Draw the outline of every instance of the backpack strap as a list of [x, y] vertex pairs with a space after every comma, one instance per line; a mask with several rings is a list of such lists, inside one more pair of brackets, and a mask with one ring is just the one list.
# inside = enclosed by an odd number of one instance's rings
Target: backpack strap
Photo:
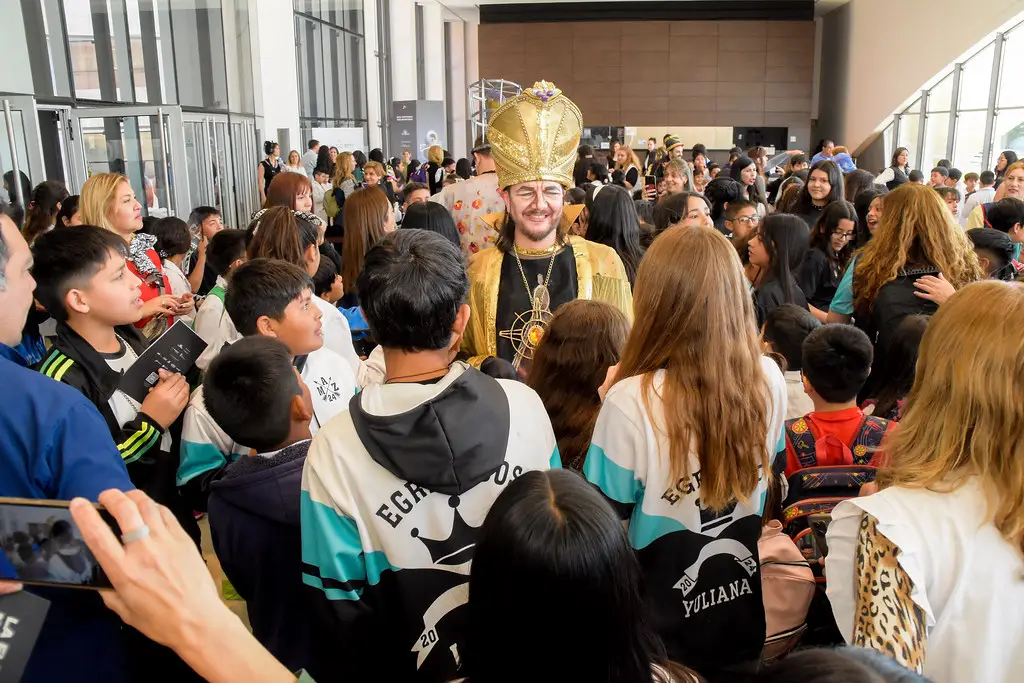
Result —
[[855, 465], [868, 465], [872, 459], [875, 451], [881, 444], [889, 425], [889, 421], [879, 417], [866, 415], [851, 445], [851, 449]]
[[214, 297], [219, 299], [223, 304], [225, 300], [225, 291], [223, 287], [219, 285], [216, 285], [209, 291], [208, 296]]
[[801, 467], [806, 468], [817, 466], [816, 447], [816, 438], [809, 423], [804, 417], [786, 420], [785, 427], [787, 437], [794, 450]]

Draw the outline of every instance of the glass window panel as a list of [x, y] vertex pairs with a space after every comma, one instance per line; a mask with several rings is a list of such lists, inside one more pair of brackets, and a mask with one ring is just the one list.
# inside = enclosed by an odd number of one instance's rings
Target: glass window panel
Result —
[[351, 78], [348, 69], [348, 60], [346, 46], [349, 38], [348, 34], [338, 32], [332, 45], [331, 56], [333, 67], [332, 72], [337, 85], [334, 95], [336, 99], [335, 106], [335, 116], [339, 118], [350, 118], [353, 114], [350, 87]]
[[907, 148], [909, 153], [909, 163], [912, 167], [916, 167], [918, 158], [918, 135], [920, 128], [920, 114], [904, 114], [901, 118], [899, 129], [899, 138], [897, 146]]
[[[12, 109], [11, 114], [19, 172], [27, 178], [29, 174], [26, 137], [22, 110]], [[0, 174], [14, 171], [14, 156], [10, 148], [7, 121], [1, 110], [0, 113]], [[10, 187], [6, 192], [9, 201], [13, 202], [17, 200], [15, 187]], [[24, 201], [28, 202], [31, 198], [25, 196]]]
[[92, 3], [72, 0], [64, 4], [76, 98], [116, 102], [134, 102], [134, 93], [131, 83], [129, 48], [124, 0], [110, 0]]
[[932, 88], [929, 92], [927, 108], [928, 112], [946, 112], [950, 111], [953, 82], [953, 74], [950, 73]]
[[67, 41], [63, 28], [63, 23], [59, 0], [42, 0], [44, 40], [40, 47], [46, 52], [46, 68], [49, 76], [46, 90], [41, 90], [37, 87], [36, 94], [52, 94], [58, 96], [68, 97], [72, 95], [70, 74], [68, 70]]
[[337, 115], [336, 99], [336, 88], [344, 88], [344, 72], [339, 69], [337, 47], [337, 41], [342, 33], [338, 30], [324, 25], [323, 36], [323, 47], [320, 54], [324, 74], [324, 99], [322, 111], [322, 115], [329, 118]]
[[362, 38], [352, 35], [348, 35], [348, 51], [346, 55], [347, 70], [350, 80], [350, 99], [351, 105], [350, 109], [352, 118], [364, 121], [367, 117], [365, 78], [366, 73], [365, 64], [364, 43]]
[[927, 172], [946, 156], [946, 145], [948, 137], [949, 113], [934, 113], [927, 115], [926, 122], [925, 146], [921, 163], [921, 170]]
[[249, 5], [248, 0], [225, 0], [224, 12], [225, 24], [225, 51], [227, 55], [227, 71], [229, 78], [229, 110], [254, 114], [254, 79], [252, 66]]
[[994, 45], [994, 41], [964, 63], [960, 81], [960, 94], [958, 104], [958, 109], [987, 109], [990, 91]]
[[953, 156], [951, 160], [954, 166], [966, 173], [971, 171], [980, 172], [983, 160], [985, 123], [987, 112], [982, 111], [978, 112], [962, 112], [958, 114]]
[[200, 6], [188, 6], [175, 2], [170, 3], [177, 73], [180, 90], [179, 98], [181, 105], [219, 109], [227, 109], [228, 105], [226, 69], [223, 44], [223, 24], [221, 0], [205, 0]]
[[160, 75], [161, 101], [167, 103], [178, 103], [178, 98], [174, 68], [174, 49], [170, 24], [170, 0], [152, 0], [156, 13], [155, 41], [158, 47], [158, 61]]
[[1001, 109], [996, 116], [993, 141], [994, 145], [993, 158], [997, 158], [1000, 153], [1005, 150], [1014, 150], [1019, 157], [1024, 157], [1024, 107], [1014, 109]]
[[1007, 35], [1003, 47], [998, 102], [999, 107], [1015, 107], [1024, 106], [1024, 90], [1021, 86], [1020, 70], [1024, 60], [1024, 27], [1019, 26]]
[[921, 110], [921, 101], [919, 97], [905, 109], [903, 113], [919, 113]]
[[895, 121], [893, 121], [882, 131], [883, 139], [883, 153], [885, 159], [890, 159], [895, 148], [894, 137]]
[[311, 108], [310, 99], [309, 71], [307, 62], [305, 45], [306, 39], [306, 20], [296, 15], [295, 20], [297, 76], [297, 86], [299, 98], [299, 112], [301, 117], [307, 115]]
[[322, 36], [325, 31], [320, 23], [308, 21], [310, 29], [308, 47], [308, 56], [310, 67], [312, 94], [311, 92], [312, 109], [311, 116], [323, 116], [325, 111], [324, 102], [324, 73]]

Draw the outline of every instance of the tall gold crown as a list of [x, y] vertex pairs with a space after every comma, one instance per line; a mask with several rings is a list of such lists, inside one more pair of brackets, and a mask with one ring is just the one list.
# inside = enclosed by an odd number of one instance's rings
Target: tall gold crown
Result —
[[499, 187], [504, 188], [529, 181], [550, 180], [568, 187], [572, 185], [574, 167], [583, 124], [580, 109], [552, 83], [540, 81], [500, 107], [493, 113], [488, 124], [487, 135], [497, 170]]

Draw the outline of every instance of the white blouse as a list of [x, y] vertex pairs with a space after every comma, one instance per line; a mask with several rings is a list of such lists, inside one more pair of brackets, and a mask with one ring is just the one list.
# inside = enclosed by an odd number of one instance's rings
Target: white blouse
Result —
[[878, 521], [877, 529], [899, 549], [898, 562], [913, 584], [911, 599], [924, 612], [927, 637], [923, 674], [936, 683], [1009, 683], [1019, 681], [1024, 666], [1024, 560], [1019, 550], [1006, 541], [995, 526], [989, 505], [993, 499], [975, 478], [950, 493], [898, 487], [889, 488], [870, 496], [843, 501], [835, 508], [827, 536], [829, 553], [826, 560], [827, 592], [838, 626], [847, 642], [852, 641], [856, 615], [855, 573], [858, 566], [858, 539], [862, 515], [868, 513]]

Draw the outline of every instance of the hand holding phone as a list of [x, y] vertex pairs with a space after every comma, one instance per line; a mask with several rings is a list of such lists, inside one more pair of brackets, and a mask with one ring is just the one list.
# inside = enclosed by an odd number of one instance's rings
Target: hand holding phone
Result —
[[[110, 588], [110, 583], [86, 544], [70, 513], [68, 502], [62, 501], [0, 498], [0, 527], [4, 530], [0, 538], [4, 551], [0, 558], [0, 579], [25, 583], [95, 589]], [[98, 509], [99, 518], [116, 530], [118, 525], [102, 509]], [[5, 584], [9, 591], [15, 584]]]
[[189, 397], [189, 386], [183, 375], [159, 369], [159, 381], [149, 391], [141, 406], [141, 411], [147, 414], [160, 425], [163, 429], [167, 429], [178, 417], [186, 407]]

